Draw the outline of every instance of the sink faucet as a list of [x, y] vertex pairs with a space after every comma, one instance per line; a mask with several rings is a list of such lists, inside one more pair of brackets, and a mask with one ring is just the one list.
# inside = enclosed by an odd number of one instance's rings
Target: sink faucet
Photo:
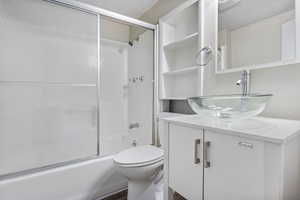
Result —
[[250, 71], [248, 70], [244, 70], [243, 72], [242, 70], [241, 79], [236, 82], [236, 85], [241, 86], [242, 91], [242, 95], [245, 96], [249, 94], [250, 94]]

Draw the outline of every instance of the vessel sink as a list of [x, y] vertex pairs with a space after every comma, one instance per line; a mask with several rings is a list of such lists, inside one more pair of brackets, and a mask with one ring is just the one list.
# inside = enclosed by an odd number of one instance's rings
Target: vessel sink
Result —
[[193, 111], [199, 115], [204, 117], [215, 118], [224, 120], [228, 121], [251, 118], [258, 115], [263, 112], [268, 102], [273, 95], [271, 94], [251, 94], [247, 95], [227, 95], [207, 96], [203, 96], [188, 98], [188, 102]]

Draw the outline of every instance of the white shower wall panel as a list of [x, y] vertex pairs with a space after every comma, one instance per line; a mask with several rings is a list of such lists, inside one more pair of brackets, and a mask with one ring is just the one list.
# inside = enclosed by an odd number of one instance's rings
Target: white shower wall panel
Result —
[[151, 144], [152, 142], [152, 133], [154, 130], [152, 126], [153, 124], [153, 94], [154, 81], [153, 83], [154, 75], [154, 36], [153, 31], [148, 30], [141, 34], [138, 40], [133, 42], [133, 46], [129, 48], [129, 63], [128, 74], [129, 78], [136, 78], [142, 77], [142, 81], [139, 80], [134, 83], [132, 82], [129, 83], [128, 108], [129, 106], [129, 123], [139, 123], [139, 128], [129, 130], [132, 140], [136, 140], [138, 145]]
[[[105, 39], [101, 40], [101, 49], [100, 92], [101, 96], [100, 103], [100, 155], [109, 155], [131, 147], [133, 142], [136, 141], [138, 145], [152, 144], [153, 102], [153, 77], [154, 49], [153, 51], [154, 40], [152, 31], [145, 31], [140, 37], [138, 41], [134, 41], [132, 46], [125, 43]], [[139, 127], [131, 129], [129, 127], [130, 124], [135, 124], [138, 123]]]
[[128, 128], [128, 95], [127, 91], [128, 69], [128, 44], [120, 42], [102, 39], [101, 42], [101, 57], [100, 80], [100, 151], [100, 155], [109, 155], [130, 147]]

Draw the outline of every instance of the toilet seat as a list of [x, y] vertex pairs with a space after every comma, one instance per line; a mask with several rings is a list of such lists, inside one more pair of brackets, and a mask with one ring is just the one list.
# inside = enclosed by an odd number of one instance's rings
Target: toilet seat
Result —
[[163, 150], [154, 146], [150, 145], [143, 145], [145, 146], [140, 146], [131, 148], [123, 151], [114, 156], [114, 161], [117, 165], [125, 167], [140, 167], [154, 164], [162, 161], [164, 157], [163, 152]]

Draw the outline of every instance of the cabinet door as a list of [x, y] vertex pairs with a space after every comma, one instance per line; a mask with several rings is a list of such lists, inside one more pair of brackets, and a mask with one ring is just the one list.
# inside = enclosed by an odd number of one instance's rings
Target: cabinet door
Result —
[[173, 125], [174, 124], [170, 124], [169, 127], [169, 186], [174, 190], [189, 200], [202, 200], [203, 178], [203, 165], [202, 155], [203, 129], [196, 129]]
[[[204, 130], [204, 136], [205, 140], [204, 147], [204, 156], [209, 162], [210, 166], [205, 166], [204, 173], [204, 200], [264, 200], [264, 142], [252, 140], [226, 134], [220, 134]], [[207, 142], [211, 143], [207, 146]]]

